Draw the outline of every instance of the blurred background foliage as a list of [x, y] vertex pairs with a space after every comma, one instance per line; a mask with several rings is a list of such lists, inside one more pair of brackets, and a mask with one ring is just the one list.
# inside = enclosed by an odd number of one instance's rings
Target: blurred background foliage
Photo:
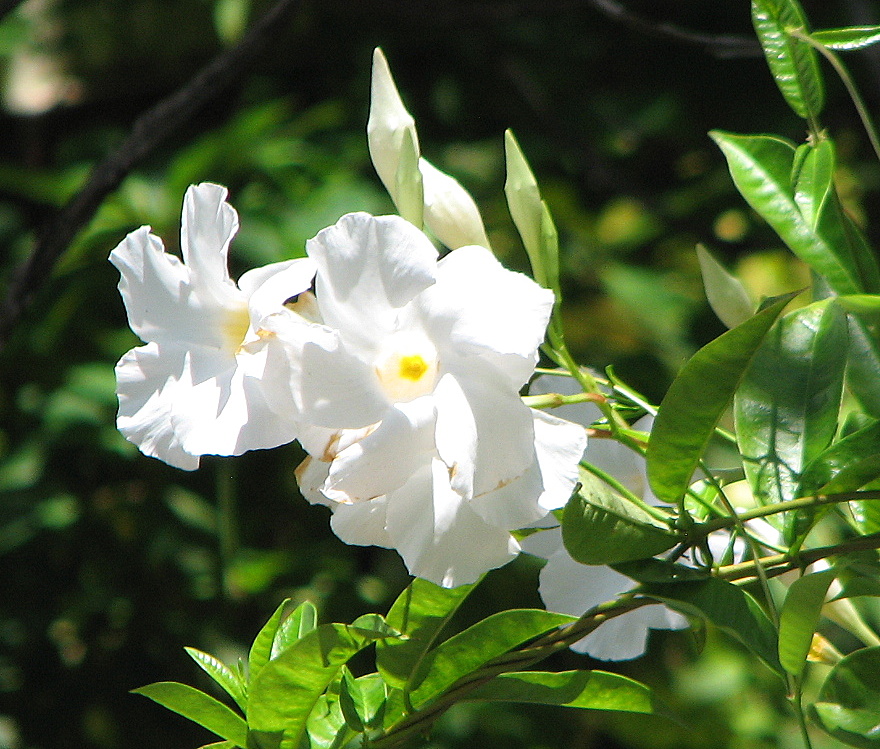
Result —
[[[128, 329], [107, 254], [128, 231], [148, 222], [174, 251], [184, 188], [205, 179], [228, 185], [243, 226], [231, 252], [233, 277], [258, 264], [303, 254], [305, 240], [346, 212], [392, 210], [369, 162], [365, 136], [371, 49], [381, 44], [418, 125], [424, 154], [471, 189], [483, 211], [494, 249], [510, 268], [527, 268], [503, 200], [502, 130], [513, 127], [538, 176], [562, 235], [566, 332], [580, 361], [616, 371], [656, 401], [685, 357], [723, 330], [704, 301], [694, 246], [703, 241], [741, 277], [757, 299], [807, 284], [804, 270], [735, 193], [708, 129], [805, 135], [783, 103], [761, 57], [750, 53], [751, 28], [745, 0], [626, 0], [625, 7], [652, 25], [665, 23], [711, 35], [743, 35], [743, 55], [727, 56], [614, 20], [589, 0], [303, 0], [291, 25], [262, 52], [257, 65], [130, 174], [73, 243], [20, 322], [0, 361], [0, 749], [195, 747], [209, 739], [198, 728], [127, 691], [150, 681], [172, 679], [208, 686], [181, 648], [190, 644], [234, 661], [282, 597], [314, 600], [324, 621], [348, 621], [367, 610], [384, 610], [408, 580], [394, 552], [345, 546], [329, 532], [325, 508], [310, 507], [298, 496], [292, 474], [301, 456], [295, 445], [231, 460], [205, 458], [202, 469], [189, 475], [142, 456], [115, 431], [114, 362], [138, 341]], [[257, 0], [27, 0], [9, 4], [0, 24], [0, 241], [3, 281], [31, 249], [37, 230], [79, 189], [91, 168], [124, 139], [137, 115], [190, 79], [201, 66], [235, 42], [270, 3]], [[646, 658], [610, 667], [655, 685], [687, 724], [529, 707], [457, 706], [430, 738], [435, 747], [781, 747], [799, 745], [774, 677], [715, 634], [658, 633]], [[851, 211], [876, 232], [879, 173], [840, 86], [832, 84], [827, 118], [841, 149], [840, 181]], [[488, 577], [461, 615], [463, 623], [503, 607], [538, 605], [535, 560], [525, 557]], [[872, 0], [804, 0], [814, 27], [880, 22]], [[872, 110], [880, 105], [880, 58], [867, 51], [850, 59]], [[553, 666], [581, 665], [582, 657], [564, 653]]]

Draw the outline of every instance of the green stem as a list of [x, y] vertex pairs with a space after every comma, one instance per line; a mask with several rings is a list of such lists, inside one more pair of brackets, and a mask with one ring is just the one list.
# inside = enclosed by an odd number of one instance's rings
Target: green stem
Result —
[[230, 576], [231, 564], [238, 549], [239, 541], [238, 526], [236, 516], [236, 492], [235, 465], [232, 460], [221, 459], [218, 463], [216, 476], [217, 506], [217, 528], [219, 552], [221, 570], [220, 575], [223, 594], [227, 597], [232, 591]]
[[876, 156], [880, 161], [880, 138], [869, 112], [852, 78], [837, 54], [812, 38], [800, 29], [787, 29], [788, 33], [811, 46], [827, 59], [843, 83], [858, 113]]
[[719, 529], [728, 528], [741, 522], [761, 518], [788, 511], [811, 508], [832, 504], [838, 504], [854, 501], [876, 500], [880, 498], [880, 490], [870, 490], [835, 494], [810, 496], [766, 505], [731, 516], [705, 522], [694, 527], [690, 533], [692, 537], [701, 537]]

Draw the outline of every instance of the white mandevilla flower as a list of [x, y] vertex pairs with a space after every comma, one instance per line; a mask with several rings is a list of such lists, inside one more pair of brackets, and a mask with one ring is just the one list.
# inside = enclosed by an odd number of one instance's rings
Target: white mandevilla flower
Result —
[[[539, 574], [539, 592], [548, 610], [577, 616], [602, 603], [613, 600], [635, 586], [634, 581], [604, 565], [583, 565], [572, 558], [563, 545], [560, 528], [554, 528], [531, 535], [523, 541], [523, 550], [549, 560]], [[642, 607], [607, 621], [595, 630], [571, 646], [573, 650], [601, 660], [625, 660], [638, 657], [645, 652], [649, 629], [680, 629], [688, 626], [687, 620], [679, 614], [657, 604]], [[644, 458], [612, 439], [591, 439], [583, 459], [607, 472], [648, 503], [658, 504], [647, 483]], [[570, 377], [541, 375], [531, 384], [530, 393], [534, 395], [555, 392], [565, 394], [580, 392], [578, 383]], [[601, 412], [593, 403], [565, 405], [556, 410], [566, 417], [587, 427], [601, 418]], [[653, 419], [645, 417], [634, 424], [635, 429], [649, 431]]]
[[198, 467], [201, 454], [237, 455], [247, 450], [272, 447], [291, 441], [297, 434], [291, 411], [283, 416], [269, 409], [264, 375], [269, 368], [286, 368], [286, 352], [264, 325], [273, 318], [299, 319], [295, 312], [284, 306], [285, 301], [309, 289], [316, 268], [310, 259], [298, 259], [274, 264], [244, 273], [237, 286], [229, 277], [227, 266], [228, 247], [238, 227], [237, 213], [226, 201], [226, 188], [205, 182], [189, 188], [184, 199], [181, 235], [182, 261], [165, 251], [161, 241], [145, 226], [129, 234], [113, 251], [109, 258], [121, 273], [120, 288], [132, 330], [147, 344], [127, 352], [116, 366], [119, 402], [118, 429], [144, 453], [189, 471]]
[[448, 587], [472, 582], [487, 570], [503, 565], [518, 553], [519, 545], [509, 532], [533, 522], [567, 501], [577, 478], [577, 466], [586, 442], [584, 428], [525, 407], [518, 392], [534, 370], [554, 296], [523, 275], [504, 269], [487, 248], [472, 246], [460, 248], [438, 261], [437, 251], [424, 234], [398, 216], [375, 217], [360, 213], [347, 215], [308, 242], [307, 252], [317, 265], [316, 290], [323, 332], [302, 343], [303, 331], [279, 319], [269, 325], [291, 349], [290, 397], [302, 419], [300, 440], [312, 457], [299, 470], [300, 487], [307, 498], [333, 508], [332, 529], [347, 543], [397, 548], [411, 573]]
[[[395, 203], [400, 204], [398, 171], [401, 166], [401, 155], [407, 131], [417, 154], [419, 147], [414, 120], [405, 107], [393, 80], [387, 61], [381, 49], [374, 50], [371, 89], [371, 105], [367, 128], [369, 149], [374, 166], [382, 181]], [[483, 222], [473, 198], [458, 181], [436, 168], [423, 158], [418, 158], [418, 164], [424, 195], [424, 222], [428, 229], [446, 246], [452, 249], [470, 245], [489, 246]]]

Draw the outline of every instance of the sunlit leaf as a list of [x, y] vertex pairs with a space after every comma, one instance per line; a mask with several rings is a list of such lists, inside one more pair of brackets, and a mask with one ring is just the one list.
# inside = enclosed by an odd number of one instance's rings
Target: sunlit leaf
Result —
[[792, 296], [788, 295], [703, 347], [687, 362], [668, 390], [654, 423], [646, 455], [648, 477], [655, 495], [662, 501], [675, 502], [683, 496], [720, 418], [731, 399], [759, 345], [777, 317]]
[[270, 659], [272, 654], [273, 644], [280, 624], [284, 615], [284, 611], [290, 599], [285, 599], [276, 609], [273, 614], [257, 635], [249, 651], [248, 664], [249, 677], [251, 681], [255, 678]]
[[847, 656], [831, 670], [821, 689], [819, 699], [814, 707], [819, 724], [830, 734], [849, 745], [874, 749], [880, 745], [880, 647], [872, 647], [855, 651]]
[[843, 51], [862, 49], [880, 41], [880, 26], [870, 26], [848, 27], [814, 31], [809, 35], [813, 40], [832, 50]]
[[565, 508], [562, 523], [562, 535], [566, 549], [575, 560], [588, 565], [612, 564], [651, 557], [674, 546], [680, 539], [666, 527], [660, 525], [642, 509], [611, 492], [609, 488], [597, 479], [582, 472], [581, 480], [582, 486], [570, 499]]
[[252, 730], [272, 734], [283, 733], [285, 745], [296, 746], [304, 732], [308, 716], [330, 683], [337, 677], [339, 670], [351, 657], [376, 639], [393, 636], [389, 627], [378, 626], [382, 618], [377, 615], [368, 615], [372, 618], [362, 617], [352, 625], [334, 624], [322, 625], [292, 644], [276, 658], [266, 663], [258, 674], [253, 678], [248, 691], [248, 725]]
[[185, 650], [208, 675], [230, 695], [242, 710], [246, 709], [246, 689], [244, 684], [233, 671], [218, 659], [211, 655], [187, 646]]
[[390, 639], [377, 642], [376, 651], [376, 660], [378, 671], [389, 686], [400, 688], [405, 686], [427, 650], [431, 647], [443, 628], [467, 596], [474, 588], [476, 584], [447, 589], [417, 577], [401, 594], [393, 604], [386, 617], [387, 623], [404, 635], [399, 639]]
[[412, 678], [409, 687], [409, 695], [412, 706], [418, 707], [437, 697], [461, 678], [471, 673], [493, 659], [526, 642], [562, 625], [574, 621], [575, 617], [540, 610], [524, 609], [511, 609], [490, 616], [444, 642], [426, 654]]
[[846, 387], [855, 397], [864, 411], [875, 418], [880, 418], [880, 341], [873, 326], [851, 313], [848, 317], [849, 329], [849, 348], [846, 371]]
[[649, 714], [662, 714], [666, 712], [659, 704], [652, 690], [647, 686], [625, 676], [601, 671], [574, 671], [552, 672], [529, 671], [502, 674], [466, 695], [466, 701], [492, 701], [558, 705], [584, 709], [608, 710]]
[[311, 601], [304, 601], [279, 624], [273, 638], [270, 655], [270, 659], [278, 656], [293, 643], [315, 629], [317, 625], [317, 609]]
[[826, 279], [837, 294], [852, 294], [864, 291], [858, 268], [852, 256], [852, 248], [841, 238], [835, 244], [822, 232], [828, 229], [823, 225], [814, 225], [801, 213], [791, 182], [795, 151], [792, 144], [780, 138], [763, 135], [749, 136], [737, 135], [716, 130], [709, 133], [725, 155], [732, 178], [743, 197], [773, 228], [794, 253]]
[[174, 682], [159, 682], [133, 690], [133, 693], [140, 694], [189, 719], [237, 746], [245, 749], [247, 745], [247, 725], [244, 719], [229, 708], [212, 697], [192, 687]]
[[752, 20], [773, 76], [790, 107], [800, 116], [807, 119], [817, 117], [824, 106], [824, 87], [815, 51], [805, 42], [792, 37], [790, 29], [808, 31], [806, 19], [797, 0], [752, 0]]
[[796, 677], [800, 676], [803, 671], [819, 620], [822, 606], [829, 587], [835, 576], [833, 569], [799, 577], [790, 585], [780, 612], [779, 647], [779, 660], [784, 669]]
[[828, 447], [837, 429], [837, 421], [841, 400], [848, 338], [845, 314], [829, 299], [792, 312], [781, 319], [759, 347], [735, 397], [735, 414], [737, 438], [746, 474], [759, 503], [773, 503], [792, 499], [799, 495], [799, 477], [806, 465]]

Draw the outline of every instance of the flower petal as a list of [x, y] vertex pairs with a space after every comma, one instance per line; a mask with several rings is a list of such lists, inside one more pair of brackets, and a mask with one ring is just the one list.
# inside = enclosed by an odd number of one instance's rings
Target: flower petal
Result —
[[424, 195], [424, 221], [429, 230], [448, 248], [453, 249], [469, 245], [477, 245], [488, 248], [489, 243], [481, 216], [473, 198], [457, 180], [441, 171], [423, 158], [419, 160], [419, 168], [422, 176]]
[[[120, 273], [119, 290], [125, 305], [130, 327], [144, 342], [171, 343], [188, 343], [220, 348], [228, 344], [223, 332], [227, 311], [192, 280], [190, 270], [178, 258], [166, 252], [160, 239], [150, 233], [149, 227], [144, 226], [128, 235], [110, 254], [110, 260]], [[244, 298], [241, 294], [239, 304], [244, 305]]]
[[517, 392], [499, 371], [480, 358], [447, 356], [441, 363], [449, 371], [440, 378], [452, 377], [459, 387], [457, 391], [450, 388], [434, 390], [437, 407], [437, 450], [449, 469], [462, 473], [462, 478], [455, 480], [454, 486], [461, 491], [469, 471], [473, 473], [472, 495], [477, 496], [497, 490], [522, 475], [535, 463], [534, 426], [530, 409], [524, 405]]
[[175, 345], [149, 344], [126, 353], [116, 366], [119, 400], [118, 429], [146, 454], [159, 458], [172, 465], [191, 470], [198, 466], [197, 456], [206, 454], [237, 455], [251, 449], [273, 447], [290, 441], [295, 437], [296, 423], [270, 412], [262, 393], [259, 375], [263, 362], [260, 354], [237, 357], [216, 350]]
[[435, 459], [415, 473], [408, 483], [388, 497], [386, 520], [388, 534], [392, 544], [402, 556], [410, 573], [445, 587], [453, 587], [474, 582], [484, 573], [505, 564], [517, 555], [520, 546], [507, 531], [488, 524], [450, 487], [446, 465]]
[[425, 330], [435, 343], [442, 358], [451, 345], [460, 354], [467, 353], [478, 354], [497, 365], [508, 376], [515, 389], [521, 387], [532, 373], [537, 360], [537, 349], [543, 340], [554, 300], [553, 293], [540, 287], [525, 275], [506, 270], [485, 247], [468, 246], [460, 248], [443, 258], [437, 265], [437, 283], [418, 296], [417, 305]]
[[238, 230], [239, 223], [237, 212], [226, 200], [228, 192], [224, 186], [210, 183], [202, 183], [188, 187], [184, 199], [181, 232], [181, 249], [184, 262], [189, 267], [194, 281], [206, 293], [211, 294], [218, 303], [223, 304], [238, 291], [230, 278], [227, 267], [227, 257], [230, 242]]
[[247, 298], [252, 325], [259, 326], [262, 320], [269, 315], [276, 313], [282, 308], [287, 300], [309, 290], [316, 271], [315, 263], [307, 258], [298, 258], [253, 269], [245, 273], [239, 280], [239, 286]]
[[553, 510], [564, 506], [573, 493], [579, 476], [578, 466], [587, 445], [586, 433], [582, 426], [555, 417], [542, 411], [531, 409], [534, 420], [536, 454], [542, 480], [543, 492], [539, 499], [539, 505], [545, 510]]
[[334, 507], [334, 513], [331, 519], [331, 528], [336, 535], [346, 543], [363, 546], [372, 545], [388, 548], [392, 548], [392, 542], [386, 530], [387, 499], [383, 496], [372, 500], [348, 505], [339, 504]]
[[397, 216], [374, 217], [364, 213], [345, 214], [335, 225], [323, 230], [307, 243], [307, 252], [317, 265], [316, 290], [324, 322], [332, 328], [339, 330], [343, 339], [363, 360], [371, 363], [378, 354], [382, 341], [399, 328], [402, 308], [419, 293], [433, 284], [436, 267], [437, 251], [424, 234], [407, 221]]
[[398, 490], [425, 461], [424, 457], [433, 451], [434, 406], [431, 397], [422, 397], [410, 402], [397, 404], [388, 409], [378, 427], [362, 439], [338, 453], [331, 465], [324, 493], [335, 501], [350, 503], [371, 499]]

